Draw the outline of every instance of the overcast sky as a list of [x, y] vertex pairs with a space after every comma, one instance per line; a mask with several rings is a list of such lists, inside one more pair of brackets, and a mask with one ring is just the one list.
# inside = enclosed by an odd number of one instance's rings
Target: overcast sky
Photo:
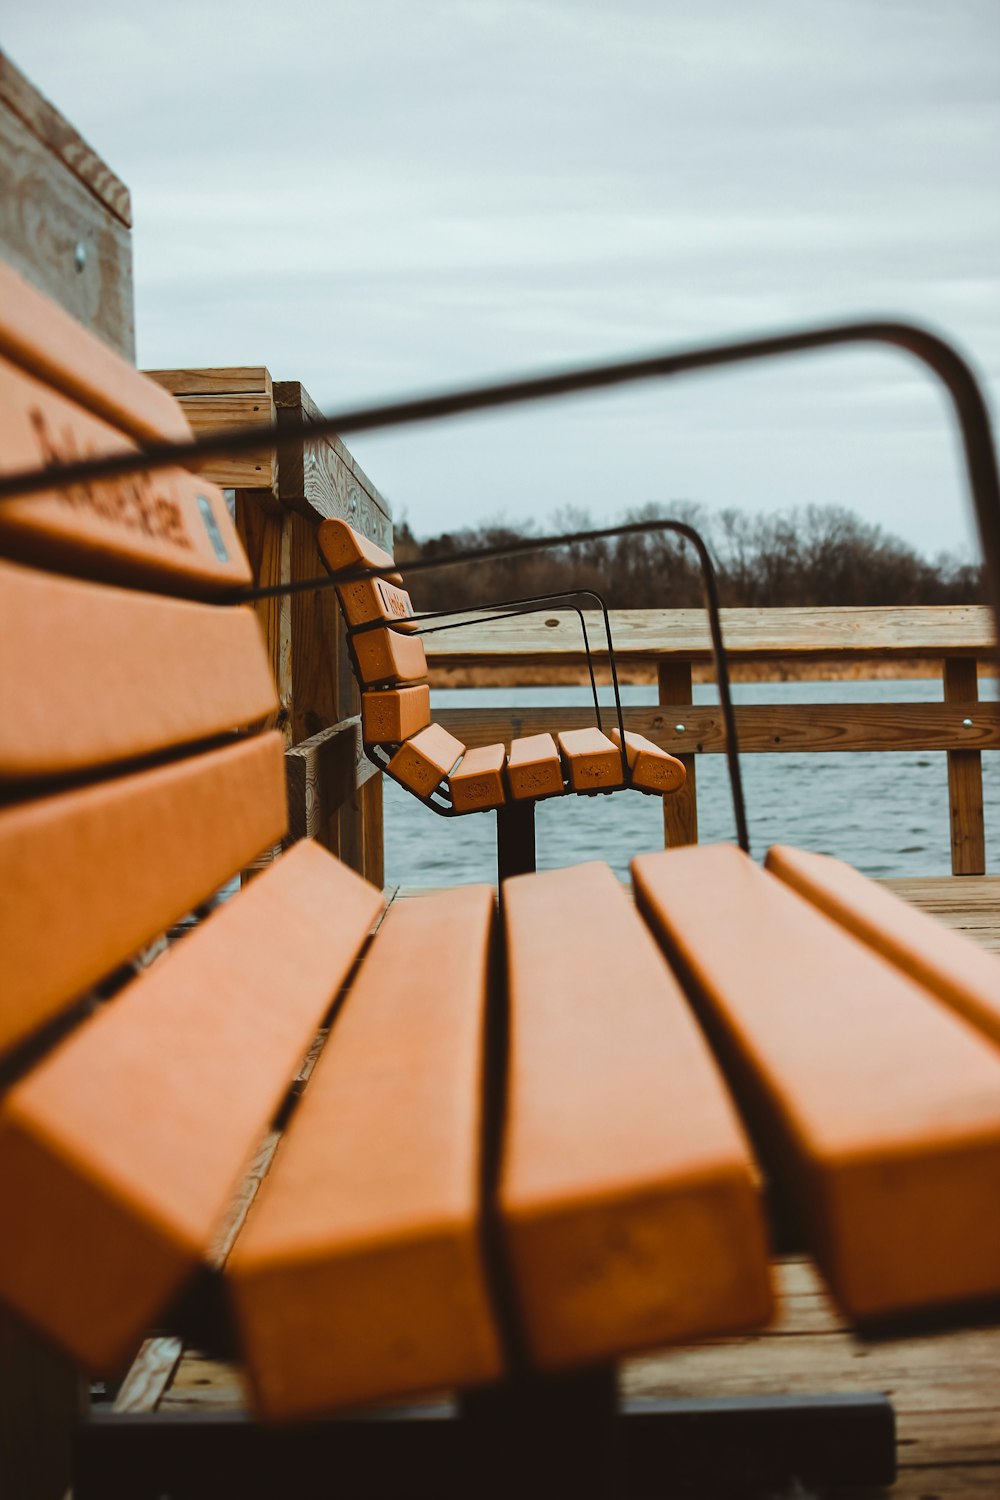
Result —
[[[994, 412], [1000, 387], [1000, 12], [999, 0], [616, 0], [284, 0], [73, 0], [7, 6], [2, 44], [133, 191], [139, 363], [152, 367], [265, 363], [276, 378], [299, 379], [326, 408], [406, 391], [767, 329], [875, 313], [915, 318], [954, 339], [988, 383]], [[650, 500], [770, 510], [808, 503], [843, 503], [929, 552], [968, 549], [971, 534], [954, 439], [941, 398], [924, 372], [899, 354], [847, 352], [350, 442], [371, 477], [419, 535], [500, 515], [545, 519], [572, 505], [603, 521]]]

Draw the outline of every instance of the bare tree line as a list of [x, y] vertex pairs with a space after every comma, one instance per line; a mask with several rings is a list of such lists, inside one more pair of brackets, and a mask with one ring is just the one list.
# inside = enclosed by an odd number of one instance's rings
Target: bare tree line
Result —
[[[717, 570], [722, 604], [733, 607], [962, 604], [986, 602], [982, 568], [944, 553], [930, 561], [910, 545], [845, 508], [812, 506], [754, 516], [730, 508], [714, 514], [697, 505], [681, 504], [667, 509], [653, 504], [624, 514], [625, 522], [670, 516], [695, 526], [706, 539]], [[613, 608], [699, 607], [701, 600], [700, 576], [693, 550], [682, 538], [663, 532], [597, 542], [545, 553], [432, 572], [413, 579], [413, 599], [417, 609], [458, 609], [504, 598], [594, 587]], [[402, 569], [413, 558], [446, 558], [455, 553], [554, 532], [584, 530], [597, 525], [585, 511], [558, 511], [546, 527], [493, 521], [417, 540], [404, 521], [396, 526], [395, 555]]]

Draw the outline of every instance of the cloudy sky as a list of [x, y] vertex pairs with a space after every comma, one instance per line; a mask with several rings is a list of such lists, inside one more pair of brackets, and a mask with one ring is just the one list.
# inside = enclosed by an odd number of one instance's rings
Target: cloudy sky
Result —
[[[139, 361], [148, 367], [266, 363], [276, 378], [300, 379], [325, 407], [469, 380], [828, 319], [884, 313], [922, 321], [955, 340], [987, 382], [995, 411], [1000, 382], [1000, 11], [997, 0], [594, 0], [169, 0], [42, 0], [7, 9], [2, 45], [103, 155], [133, 191]], [[929, 552], [969, 549], [971, 533], [953, 436], [941, 397], [924, 371], [893, 352], [847, 352], [352, 442], [372, 478], [419, 534], [502, 515], [546, 519], [571, 506], [608, 521], [649, 500], [771, 510], [809, 503], [843, 503]]]

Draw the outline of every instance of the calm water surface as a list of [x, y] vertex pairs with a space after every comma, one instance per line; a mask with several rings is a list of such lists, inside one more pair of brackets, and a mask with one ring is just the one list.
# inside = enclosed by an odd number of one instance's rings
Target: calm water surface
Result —
[[[752, 851], [759, 859], [774, 842], [792, 842], [803, 848], [838, 855], [873, 877], [950, 874], [949, 817], [946, 760], [944, 752], [745, 755], [741, 758]], [[495, 815], [490, 813], [449, 820], [438, 816], [384, 777], [386, 882], [409, 886], [495, 881]], [[663, 847], [660, 799], [622, 791], [610, 797], [567, 797], [540, 804], [536, 816], [539, 869], [555, 868], [594, 858], [606, 859], [623, 879], [634, 854]], [[733, 698], [743, 703], [941, 701], [940, 680], [908, 681], [736, 684]], [[710, 754], [698, 760], [699, 838], [704, 842], [735, 839], [724, 757]], [[542, 688], [436, 691], [431, 708], [581, 704], [589, 701], [586, 688]], [[988, 752], [983, 758], [988, 873], [1000, 873], [1000, 849], [992, 835], [1000, 825], [1000, 756]], [[652, 685], [623, 689], [623, 703], [655, 702]], [[695, 687], [696, 703], [718, 701], [714, 684]], [[981, 696], [996, 697], [996, 681], [981, 684]]]

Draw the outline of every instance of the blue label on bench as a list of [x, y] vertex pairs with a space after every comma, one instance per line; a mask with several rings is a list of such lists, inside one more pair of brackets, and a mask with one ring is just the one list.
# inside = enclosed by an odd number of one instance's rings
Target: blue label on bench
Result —
[[203, 519], [216, 556], [220, 562], [227, 562], [229, 558], [228, 551], [209, 500], [206, 496], [199, 494], [197, 498], [200, 512]]

